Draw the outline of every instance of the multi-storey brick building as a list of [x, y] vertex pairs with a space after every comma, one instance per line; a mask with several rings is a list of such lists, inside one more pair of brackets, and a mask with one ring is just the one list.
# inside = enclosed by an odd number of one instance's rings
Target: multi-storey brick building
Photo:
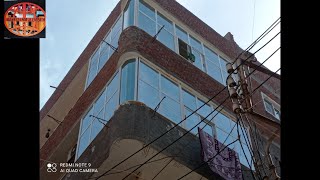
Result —
[[[121, 0], [87, 46], [40, 112], [40, 179], [85, 179], [97, 177], [159, 136], [164, 133], [214, 96], [225, 87], [227, 78], [226, 63], [231, 62], [243, 51], [235, 42], [230, 32], [223, 37], [174, 0]], [[267, 141], [272, 135], [276, 134], [275, 140], [271, 143], [270, 152], [273, 161], [277, 167], [280, 157], [280, 141], [279, 137], [280, 119], [280, 100], [279, 91], [280, 81], [278, 77], [272, 77], [252, 95], [252, 101], [255, 105], [249, 119], [256, 127], [260, 141], [259, 150], [263, 156]], [[195, 127], [192, 131], [157, 156], [158, 161], [148, 163], [128, 177], [132, 179], [152, 179], [173, 156], [172, 161], [165, 170], [157, 176], [157, 179], [177, 179], [202, 163], [199, 140]], [[143, 150], [99, 179], [122, 179], [130, 172], [125, 170], [143, 162], [185, 133], [211, 112], [230, 95], [226, 89], [178, 126]], [[237, 138], [236, 130], [231, 130], [237, 120], [232, 108], [232, 102], [228, 100], [221, 106], [225, 108], [215, 116], [216, 111], [202, 122], [199, 127], [207, 125], [204, 130], [222, 142], [228, 137], [226, 145]], [[61, 163], [72, 162], [82, 162], [91, 163], [91, 167], [97, 168], [99, 172], [81, 173], [73, 173], [59, 172], [47, 172], [47, 162]], [[252, 179], [248, 163], [244, 155], [252, 161], [249, 150], [253, 142], [246, 142], [242, 133], [240, 140], [245, 150], [241, 150], [239, 142], [229, 147], [238, 152], [243, 171], [244, 179]], [[206, 165], [191, 173], [186, 179], [223, 179]], [[255, 88], [269, 77], [267, 69], [263, 67], [250, 76], [251, 89]], [[244, 130], [250, 129], [246, 122]], [[252, 71], [254, 67], [247, 70]]]

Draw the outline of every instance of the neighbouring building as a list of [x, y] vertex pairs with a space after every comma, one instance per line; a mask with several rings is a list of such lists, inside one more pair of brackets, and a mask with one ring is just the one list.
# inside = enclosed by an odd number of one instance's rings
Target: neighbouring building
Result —
[[[45, 180], [71, 179], [75, 180], [94, 179], [168, 130], [210, 99], [226, 86], [227, 71], [225, 63], [232, 62], [243, 50], [235, 42], [231, 33], [222, 36], [174, 0], [121, 0], [116, 6], [49, 99], [40, 112], [40, 179]], [[245, 122], [240, 137], [244, 150], [240, 148], [239, 141], [229, 146], [239, 154], [244, 179], [252, 179], [248, 162], [252, 162], [249, 149], [256, 143], [262, 162], [266, 161], [265, 148], [269, 138], [276, 135], [270, 146], [270, 153], [279, 175], [280, 149], [280, 116], [280, 77], [272, 77], [252, 95], [253, 112], [247, 116], [254, 126], [256, 138], [249, 133], [249, 125]], [[177, 179], [203, 163], [201, 156], [201, 150], [196, 127], [193, 130], [153, 159], [128, 177], [128, 179], [151, 179], [173, 158], [170, 163], [155, 179]], [[226, 89], [178, 126], [143, 150], [99, 179], [122, 179], [131, 171], [133, 166], [139, 165], [174, 141], [203, 119], [230, 95]], [[238, 138], [235, 126], [237, 119], [232, 107], [232, 103], [229, 99], [222, 105], [224, 109], [220, 112], [215, 111], [198, 126], [221, 142], [227, 138], [226, 145]], [[97, 168], [99, 172], [60, 172], [60, 163], [77, 162], [91, 163], [91, 168]], [[224, 179], [214, 172], [206, 165], [188, 175], [185, 179]], [[257, 87], [269, 77], [270, 71], [263, 66], [249, 77], [251, 90]], [[48, 163], [57, 163], [57, 172], [48, 172]], [[259, 63], [254, 61], [247, 70], [252, 72]], [[262, 168], [268, 175], [268, 163], [262, 163]], [[247, 132], [250, 138], [249, 142], [245, 140]], [[233, 75], [234, 79], [238, 79], [237, 75]]]

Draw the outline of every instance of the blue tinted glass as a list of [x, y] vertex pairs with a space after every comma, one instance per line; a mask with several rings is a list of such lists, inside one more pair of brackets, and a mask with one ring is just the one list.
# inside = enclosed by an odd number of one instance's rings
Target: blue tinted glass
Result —
[[200, 52], [202, 52], [202, 46], [200, 42], [191, 36], [190, 37], [190, 45], [195, 48]]
[[220, 63], [219, 62], [218, 55], [205, 46], [204, 50], [205, 52], [206, 60], [209, 60], [216, 65], [219, 66]]
[[[196, 127], [194, 129], [193, 127], [200, 122], [199, 117], [198, 115], [194, 114], [193, 114], [185, 120], [186, 125], [186, 129], [189, 130], [192, 128], [193, 128], [191, 131], [193, 134], [197, 134], [198, 133], [198, 129], [197, 127], [200, 127], [200, 124]], [[186, 113], [186, 116], [188, 116], [193, 112], [188, 109], [185, 109]]]
[[121, 103], [128, 100], [134, 100], [135, 84], [135, 60], [133, 59], [134, 60], [130, 60], [125, 63], [122, 68], [121, 79], [121, 86], [120, 101]]
[[159, 74], [151, 68], [143, 63], [140, 63], [139, 70], [139, 79], [143, 80], [144, 81], [157, 89], [159, 89]]
[[213, 63], [209, 60], [207, 62], [207, 73], [213, 78], [219, 82], [223, 84], [225, 84], [222, 79], [220, 68]]
[[197, 50], [193, 49], [191, 50], [193, 50], [192, 53], [195, 57], [195, 62], [193, 64], [197, 67], [202, 70], [202, 64], [201, 55]]
[[231, 132], [230, 120], [225, 116], [223, 114], [219, 113], [215, 118], [215, 122], [216, 126], [220, 128], [226, 132], [228, 133]]
[[156, 33], [156, 26], [155, 22], [143, 14], [141, 13], [139, 13], [139, 27], [143, 30], [145, 31], [152, 36], [154, 36]]
[[[91, 141], [95, 138], [102, 129], [104, 126], [98, 119], [95, 119], [93, 122], [92, 126], [91, 137]], [[102, 122], [105, 123], [107, 122]]]
[[181, 27], [176, 26], [176, 35], [179, 36], [177, 37], [181, 39], [188, 44], [188, 36], [186, 32], [180, 28]]
[[188, 92], [184, 90], [183, 89], [182, 94], [183, 104], [192, 110], [195, 110], [197, 108], [196, 105], [196, 98]]
[[[207, 104], [205, 105], [197, 111], [199, 115], [200, 114], [203, 118], [208, 117], [205, 119], [208, 119], [210, 121], [212, 117], [216, 114], [216, 112], [210, 113], [213, 112], [212, 111], [211, 107]], [[202, 106], [205, 102], [204, 102], [200, 100], [198, 100], [198, 108]], [[208, 115], [211, 113], [211, 115], [209, 117]]]
[[[241, 163], [246, 166], [249, 167], [248, 162], [249, 160], [250, 165], [251, 163], [251, 155], [250, 155], [248, 147], [244, 144], [242, 144], [243, 149], [242, 151], [240, 144], [239, 147], [240, 147], [239, 158]], [[244, 155], [243, 150], [245, 151], [245, 154], [248, 160], [248, 161], [246, 159]]]
[[[155, 21], [155, 13], [154, 9], [141, 0], [139, 2], [139, 10], [141, 11]], [[139, 21], [140, 23], [140, 20]]]
[[106, 92], [107, 96], [107, 100], [109, 100], [112, 95], [118, 90], [119, 86], [119, 73], [117, 73], [111, 81], [107, 87], [107, 94]]
[[216, 128], [217, 138], [219, 142], [223, 143], [226, 139], [228, 135], [227, 133], [223, 131], [218, 128]]
[[139, 80], [138, 97], [138, 99], [139, 101], [144, 103], [151, 108], [155, 108], [160, 101], [159, 97], [159, 93], [158, 90], [149, 85], [143, 81]]
[[90, 62], [90, 67], [89, 72], [88, 81], [87, 85], [89, 85], [92, 81], [96, 75], [97, 73], [97, 66], [99, 58], [99, 51], [100, 50], [96, 51], [92, 58]]
[[[225, 145], [227, 145], [231, 143], [236, 139], [234, 138], [230, 135], [224, 144]], [[228, 146], [230, 149], [236, 150], [235, 149], [235, 143], [232, 144]]]
[[162, 76], [161, 75], [160, 81], [161, 79], [161, 90], [164, 94], [165, 92], [165, 96], [168, 96], [176, 100], [177, 101], [179, 101], [179, 89], [177, 85], [168, 79]]
[[[103, 113], [104, 115], [104, 110], [102, 109], [98, 114], [97, 116], [96, 114], [97, 118], [95, 116], [93, 119], [91, 127], [92, 128], [91, 132], [91, 136], [90, 137], [91, 141], [93, 140], [103, 127], [103, 124], [100, 122], [99, 122], [98, 118], [104, 119]], [[103, 123], [107, 123], [105, 122], [103, 121]]]
[[102, 94], [100, 96], [96, 101], [94, 104], [94, 115], [95, 115], [99, 114], [97, 113], [100, 112], [103, 107], [104, 104], [106, 100], [106, 99], [105, 95], [106, 97], [105, 89]]
[[108, 121], [112, 116], [118, 105], [119, 95], [118, 90], [109, 100], [105, 106], [105, 114], [104, 119]]
[[78, 157], [80, 156], [87, 147], [89, 145], [89, 141], [90, 131], [91, 128], [88, 128], [81, 137], [79, 142], [78, 151]]
[[[180, 104], [175, 101], [169, 97], [166, 97], [162, 102], [160, 106], [160, 113], [169, 119], [176, 123], [179, 123], [182, 119], [181, 120]], [[164, 96], [162, 93], [162, 97]]]
[[84, 117], [82, 121], [81, 130], [81, 131], [80, 135], [84, 133], [83, 132], [87, 129], [90, 124], [92, 120], [92, 116], [91, 118], [90, 115], [93, 115], [93, 111], [92, 106], [91, 108], [88, 112]]
[[209, 124], [207, 126], [206, 123], [202, 122], [200, 124], [200, 128], [201, 128], [206, 132], [213, 137], [213, 133], [212, 128]]
[[124, 13], [124, 28], [125, 28], [134, 24], [134, 0], [130, 0], [130, 1]]
[[96, 75], [96, 71], [93, 71], [89, 70], [89, 73], [87, 81], [87, 88], [93, 80]]
[[159, 23], [158, 29], [162, 27], [164, 24], [164, 28], [168, 31], [172, 33], [173, 33], [173, 26], [172, 22], [159, 13], [158, 12], [157, 21], [158, 25]]
[[[119, 30], [113, 33], [114, 36], [112, 36], [111, 41], [110, 45], [111, 44], [114, 48], [116, 48], [118, 47], [118, 43], [121, 32], [121, 30]], [[111, 48], [111, 55], [114, 51], [113, 48], [112, 50]]]
[[[99, 64], [98, 70], [99, 72], [101, 68], [102, 70], [102, 68], [107, 61], [109, 57], [109, 51], [110, 47], [107, 47], [103, 50], [101, 50]], [[104, 46], [107, 46], [106, 43], [103, 42], [102, 44], [104, 44]]]
[[166, 30], [164, 29], [162, 29], [158, 36], [158, 40], [162, 43], [169, 48], [174, 51], [174, 39], [173, 35]]
[[122, 18], [120, 17], [112, 28], [112, 31], [115, 32], [121, 31], [122, 27]]

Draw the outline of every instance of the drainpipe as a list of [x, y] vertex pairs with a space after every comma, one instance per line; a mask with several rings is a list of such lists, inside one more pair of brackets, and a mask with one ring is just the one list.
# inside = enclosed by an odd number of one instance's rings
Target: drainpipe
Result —
[[277, 129], [268, 140], [267, 143], [265, 150], [266, 152], [266, 157], [268, 162], [270, 173], [271, 171], [271, 176], [270, 178], [266, 176], [262, 179], [265, 180], [280, 180], [281, 178], [277, 175], [276, 168], [272, 161], [270, 153], [270, 147], [272, 142], [275, 138], [276, 137], [276, 133], [278, 133], [280, 129]]

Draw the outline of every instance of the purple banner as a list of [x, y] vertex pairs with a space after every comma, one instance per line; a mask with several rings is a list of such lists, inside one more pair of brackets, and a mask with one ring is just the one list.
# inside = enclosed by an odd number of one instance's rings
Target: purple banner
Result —
[[[226, 146], [224, 145], [217, 140], [212, 137], [207, 133], [199, 128], [198, 127], [200, 141], [201, 143], [202, 150], [203, 160], [208, 163], [208, 165], [212, 171], [218, 174], [222, 177], [227, 180], [242, 180], [242, 175], [241, 166], [237, 152], [236, 152], [228, 147], [226, 148], [221, 152], [220, 151]], [[215, 157], [214, 157], [219, 151], [220, 153]], [[209, 161], [207, 161], [211, 158], [213, 158]]]

